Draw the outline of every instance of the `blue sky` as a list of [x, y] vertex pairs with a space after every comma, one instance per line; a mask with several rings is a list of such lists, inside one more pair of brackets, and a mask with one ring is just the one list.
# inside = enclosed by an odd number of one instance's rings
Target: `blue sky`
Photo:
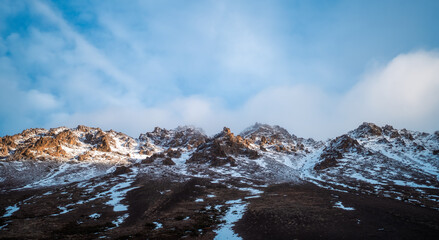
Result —
[[122, 131], [134, 136], [158, 126], [170, 128], [185, 124], [201, 127], [210, 135], [228, 126], [237, 132], [256, 122], [281, 125], [296, 135], [321, 139], [336, 136], [354, 128], [365, 121], [422, 131], [432, 132], [439, 129], [439, 34], [437, 30], [439, 1], [80, 1], [5, 1], [0, 2], [0, 135], [13, 134], [31, 127], [75, 126], [81, 124]]

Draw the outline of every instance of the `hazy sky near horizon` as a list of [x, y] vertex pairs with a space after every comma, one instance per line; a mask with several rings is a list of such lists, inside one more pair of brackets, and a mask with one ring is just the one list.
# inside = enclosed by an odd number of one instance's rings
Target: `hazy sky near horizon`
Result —
[[0, 3], [0, 136], [17, 133], [27, 128], [86, 125], [121, 131], [134, 137], [157, 126], [172, 128], [182, 125], [196, 125], [212, 135], [228, 125], [235, 133], [256, 122], [280, 125], [295, 135], [320, 139], [334, 137], [353, 129], [364, 121], [429, 132], [439, 130], [439, 22], [439, 1], [293, 1], [175, 1], [59, 1], [37, 0], [28, 1], [4, 0]]

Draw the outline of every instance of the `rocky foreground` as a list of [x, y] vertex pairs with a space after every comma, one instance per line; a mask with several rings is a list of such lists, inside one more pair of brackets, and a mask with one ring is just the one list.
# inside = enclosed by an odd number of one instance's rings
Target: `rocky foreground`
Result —
[[439, 131], [432, 134], [396, 129], [388, 125], [381, 127], [371, 123], [364, 123], [356, 129], [334, 139], [318, 141], [296, 137], [281, 127], [257, 123], [236, 136], [227, 128], [213, 137], [206, 136], [201, 130], [191, 127], [181, 127], [171, 130], [157, 128], [135, 139], [122, 133], [81, 126], [76, 128], [28, 129], [19, 134], [0, 138], [0, 239], [78, 239], [106, 238], [111, 239], [240, 239], [412, 239], [416, 238], [436, 239], [439, 233]]

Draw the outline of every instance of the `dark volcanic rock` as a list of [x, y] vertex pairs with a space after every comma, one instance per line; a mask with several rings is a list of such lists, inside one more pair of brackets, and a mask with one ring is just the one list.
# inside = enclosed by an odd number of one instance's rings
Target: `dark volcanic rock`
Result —
[[405, 138], [409, 140], [413, 141], [414, 139], [413, 135], [407, 130], [406, 129], [402, 129], [400, 132], [401, 135]]
[[391, 138], [395, 138], [400, 137], [400, 135], [397, 130], [393, 128], [393, 127], [389, 125], [385, 125], [382, 129], [383, 130], [383, 134], [385, 134], [385, 135], [390, 137]]
[[126, 174], [132, 172], [132, 170], [127, 166], [121, 166], [117, 167], [115, 171], [112, 173], [116, 175]]
[[142, 162], [140, 163], [147, 164], [152, 164], [154, 162], [155, 158], [149, 157], [145, 158], [147, 159], [142, 160]]
[[162, 152], [158, 153], [154, 153], [152, 156], [148, 157], [141, 162], [144, 163], [148, 164], [152, 163], [157, 159], [164, 159], [166, 157], [165, 153]]
[[167, 166], [171, 165], [175, 165], [175, 164], [174, 160], [173, 162], [171, 158], [168, 157], [163, 160], [163, 165], [169, 165]]
[[164, 166], [165, 165], [175, 165], [175, 164], [172, 160], [172, 158], [179, 158], [181, 155], [181, 150], [172, 150], [170, 147], [167, 151], [163, 152], [155, 153], [149, 157], [148, 157], [141, 162], [143, 163], [150, 164], [154, 162], [157, 159], [163, 159]]
[[361, 153], [365, 151], [363, 147], [358, 143], [358, 141], [352, 138], [347, 135], [343, 135], [338, 137], [330, 142], [328, 146], [324, 149], [322, 154], [320, 156], [321, 162], [317, 164], [314, 168], [316, 170], [320, 170], [335, 166], [337, 164], [337, 160], [343, 158], [344, 153], [352, 152]]
[[181, 156], [181, 151], [180, 149], [176, 150], [172, 150], [170, 147], [166, 152], [165, 150], [166, 155], [170, 158], [180, 158]]
[[255, 159], [259, 157], [258, 151], [249, 148], [250, 143], [248, 139], [244, 139], [240, 136], [235, 136], [231, 132], [229, 128], [224, 127], [223, 131], [207, 141], [207, 142], [199, 146], [192, 156], [187, 162], [192, 163], [209, 163], [213, 166], [220, 166], [229, 163], [233, 166], [235, 163], [234, 158], [229, 158], [229, 156], [245, 156], [251, 159]]

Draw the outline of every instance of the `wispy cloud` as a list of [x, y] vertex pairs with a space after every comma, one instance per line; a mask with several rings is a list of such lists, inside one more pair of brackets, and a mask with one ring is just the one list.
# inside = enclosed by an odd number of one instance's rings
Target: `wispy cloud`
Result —
[[332, 94], [317, 86], [307, 85], [299, 85], [276, 87], [270, 88], [259, 92], [240, 107], [232, 110], [227, 108], [220, 100], [194, 96], [183, 98], [178, 98], [168, 103], [151, 108], [112, 108], [88, 114], [76, 114], [58, 119], [51, 124], [56, 125], [63, 123], [74, 125], [84, 122], [94, 125], [123, 130], [131, 134], [137, 134], [140, 129], [150, 129], [158, 123], [165, 127], [175, 127], [179, 125], [195, 125], [204, 128], [209, 134], [213, 134], [226, 125], [238, 132], [256, 121], [284, 126], [296, 135], [310, 137], [314, 137], [319, 139], [336, 136], [356, 127], [364, 121], [375, 122], [379, 124], [392, 124], [401, 128], [406, 127], [418, 130], [431, 132], [437, 130], [439, 114], [439, 55], [435, 52], [419, 51], [407, 54], [400, 55], [387, 64], [366, 74], [353, 88], [343, 94]]
[[75, 49], [75, 54], [83, 64], [88, 64], [99, 70], [103, 71], [104, 73], [108, 74], [111, 80], [119, 82], [122, 86], [129, 85], [134, 83], [131, 78], [121, 71], [108, 60], [96, 47], [91, 44], [80, 34], [71, 27], [63, 18], [59, 13], [52, 9], [52, 7], [40, 1], [32, 1], [31, 4], [33, 5], [35, 12], [39, 13], [57, 27], [61, 34], [61, 36], [65, 38], [65, 41], [73, 41], [73, 46]]

